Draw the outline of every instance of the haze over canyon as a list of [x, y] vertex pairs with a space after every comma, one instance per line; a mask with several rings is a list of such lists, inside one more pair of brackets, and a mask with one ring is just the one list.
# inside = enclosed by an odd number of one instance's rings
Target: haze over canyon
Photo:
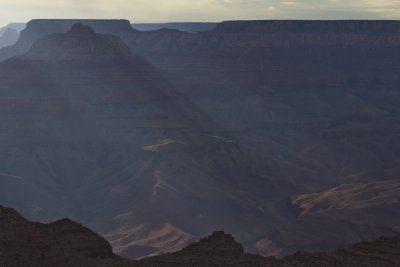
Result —
[[[0, 204], [15, 209], [29, 220], [49, 223], [67, 217], [92, 229], [107, 240], [93, 234], [89, 239], [95, 241], [94, 252], [118, 262], [119, 256], [134, 259], [176, 251], [219, 229], [234, 235], [243, 247], [219, 232], [214, 235], [236, 249], [265, 256], [285, 257], [300, 251], [331, 251], [364, 241], [372, 241], [387, 235], [379, 245], [393, 247], [400, 229], [400, 22], [372, 20], [313, 21], [301, 20], [227, 21], [221, 23], [159, 24], [133, 25], [127, 20], [34, 19], [15, 28], [7, 26], [0, 34]], [[55, 223], [61, 227], [78, 227], [68, 220]], [[253, 260], [265, 264], [265, 257], [245, 254]], [[36, 236], [43, 229], [37, 224], [28, 234]], [[303, 254], [292, 260], [307, 259], [314, 254]], [[2, 212], [11, 212], [21, 222], [22, 217], [3, 207]], [[391, 253], [389, 262], [400, 263]], [[340, 255], [339, 260], [358, 261]], [[329, 261], [336, 259], [336, 254], [328, 254]], [[378, 243], [367, 243], [368, 251]]]

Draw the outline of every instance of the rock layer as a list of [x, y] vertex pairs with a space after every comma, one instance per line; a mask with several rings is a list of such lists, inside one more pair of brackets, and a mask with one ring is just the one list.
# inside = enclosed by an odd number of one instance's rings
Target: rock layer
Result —
[[50, 34], [57, 33], [64, 33], [70, 30], [73, 25], [79, 23], [92, 27], [97, 33], [104, 34], [114, 34], [120, 37], [135, 31], [131, 26], [129, 20], [101, 20], [79, 19], [36, 19], [28, 22], [25, 29], [21, 31], [20, 37], [15, 45], [0, 50], [0, 61], [11, 58], [11, 57], [27, 53], [34, 43], [40, 39]]
[[121, 39], [113, 35], [98, 34], [90, 27], [79, 23], [73, 25], [71, 29], [65, 34], [52, 34], [37, 41], [28, 52], [26, 55], [27, 58], [35, 60], [46, 60], [50, 61], [71, 60], [97, 60], [97, 61], [106, 59], [111, 60], [129, 60], [131, 55], [130, 50], [121, 40]]
[[[222, 22], [216, 30], [195, 34], [171, 30], [139, 32], [124, 26], [120, 37], [137, 56], [124, 63], [104, 60], [100, 62], [49, 62], [14, 58], [0, 65], [1, 111], [1, 200], [13, 204], [27, 216], [44, 221], [69, 216], [105, 234], [119, 252], [127, 255], [140, 247], [144, 254], [132, 252], [133, 257], [179, 249], [193, 238], [205, 235], [215, 229], [223, 229], [234, 234], [247, 248], [264, 254], [281, 256], [302, 249], [332, 249], [362, 240], [399, 233], [395, 199], [384, 198], [374, 203], [378, 206], [359, 205], [358, 192], [370, 193], [367, 184], [395, 180], [399, 178], [400, 147], [399, 38], [397, 22], [355, 21], [298, 22], [294, 21]], [[345, 190], [350, 212], [345, 209], [317, 210], [327, 199], [317, 205], [306, 204], [319, 212], [302, 215], [303, 202], [292, 202], [300, 196], [309, 196], [318, 192], [322, 195], [345, 184], [358, 190]], [[37, 30], [56, 28], [50, 19], [47, 26], [37, 22]], [[387, 194], [386, 186], [377, 186], [372, 195]], [[375, 198], [362, 193], [367, 203]], [[343, 221], [337, 224], [334, 218], [338, 213]], [[15, 192], [23, 192], [23, 200]]]

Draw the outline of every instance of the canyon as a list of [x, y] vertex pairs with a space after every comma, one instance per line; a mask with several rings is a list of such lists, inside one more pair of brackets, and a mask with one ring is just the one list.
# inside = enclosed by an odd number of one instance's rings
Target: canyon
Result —
[[[135, 258], [178, 250], [218, 228], [231, 233], [252, 253], [282, 257], [301, 251], [333, 250], [366, 240], [374, 240], [381, 236], [397, 236], [400, 230], [399, 198], [400, 126], [399, 61], [400, 23], [396, 21], [230, 21], [217, 24], [215, 29], [197, 33], [166, 29], [143, 32], [133, 29], [128, 20], [31, 20], [15, 45], [0, 50], [1, 152], [0, 203], [15, 208], [29, 219], [46, 223], [68, 217], [89, 227], [104, 236], [121, 256]], [[305, 258], [312, 254], [299, 254]]]

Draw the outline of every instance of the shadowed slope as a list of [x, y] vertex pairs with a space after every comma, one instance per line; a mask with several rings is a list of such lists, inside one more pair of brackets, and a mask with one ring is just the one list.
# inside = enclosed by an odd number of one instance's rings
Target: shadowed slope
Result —
[[[138, 246], [150, 253], [176, 248], [172, 234], [177, 233], [180, 245], [215, 229], [224, 229], [232, 233], [247, 247], [269, 255], [285, 255], [301, 249], [331, 249], [386, 234], [398, 233], [398, 213], [395, 204], [357, 207], [356, 217], [348, 216], [345, 210], [329, 209], [299, 219], [300, 211], [297, 202], [291, 203], [296, 196], [329, 191], [345, 183], [358, 190], [344, 190], [349, 203], [366, 188], [361, 185], [399, 179], [400, 137], [399, 23], [395, 21], [247, 21], [221, 23], [215, 30], [198, 34], [185, 33], [174, 30], [163, 30], [144, 33], [132, 30], [114, 31], [135, 52], [128, 62], [109, 61], [55, 62], [14, 59], [1, 65], [2, 121], [2, 155], [4, 182], [8, 187], [18, 184], [21, 192], [32, 186], [23, 204], [5, 189], [1, 197], [30, 216], [47, 220], [60, 215], [56, 203], [66, 207], [65, 212], [107, 235], [119, 252], [128, 253]], [[36, 21], [25, 34], [57, 29], [60, 21]], [[374, 195], [387, 192], [384, 186], [377, 186]], [[331, 219], [338, 213], [343, 221], [338, 223]], [[367, 223], [360, 223], [360, 216], [367, 219]]]
[[[201, 236], [217, 228], [224, 228], [236, 234], [252, 224], [242, 235], [246, 238], [253, 238], [254, 230], [263, 227], [268, 212], [261, 208], [270, 204], [264, 190], [266, 182], [253, 169], [250, 157], [246, 157], [244, 149], [225, 134], [221, 128], [183, 96], [148, 63], [138, 55], [127, 55], [126, 47], [115, 37], [100, 35], [81, 25], [76, 25], [69, 33], [51, 35], [39, 40], [25, 56], [17, 57], [0, 64], [0, 94], [3, 125], [1, 143], [2, 172], [12, 177], [22, 177], [19, 181], [13, 181], [13, 186], [31, 192], [26, 197], [0, 193], [0, 199], [6, 203], [18, 203], [14, 206], [30, 219], [49, 220], [58, 219], [60, 206], [65, 207], [64, 215], [86, 224], [107, 237], [120, 253], [129, 256], [140, 256], [132, 249], [140, 245], [153, 252], [176, 250], [190, 241], [193, 236]], [[179, 248], [171, 236], [175, 233], [181, 233]]]

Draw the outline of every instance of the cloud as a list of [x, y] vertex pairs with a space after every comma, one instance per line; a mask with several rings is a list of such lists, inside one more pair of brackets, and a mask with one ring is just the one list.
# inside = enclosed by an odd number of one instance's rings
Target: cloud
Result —
[[27, 21], [33, 18], [125, 18], [139, 22], [191, 21], [216, 21], [240, 19], [367, 19], [400, 19], [400, 0], [287, 0], [283, 1], [277, 0], [111, 0], [1, 0], [0, 24], [5, 24], [11, 21]]

